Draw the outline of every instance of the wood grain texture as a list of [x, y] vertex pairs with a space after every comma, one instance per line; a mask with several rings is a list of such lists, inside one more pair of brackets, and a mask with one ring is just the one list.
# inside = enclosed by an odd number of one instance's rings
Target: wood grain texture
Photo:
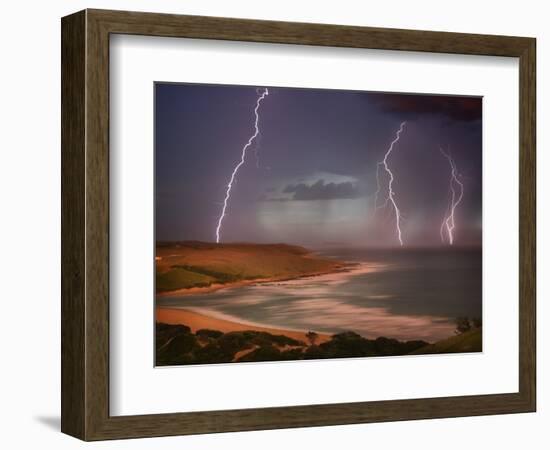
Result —
[[251, 20], [198, 16], [188, 16], [164, 14], [117, 11], [88, 10], [88, 16], [99, 21], [112, 33], [245, 41], [256, 42], [376, 49], [468, 54], [475, 55], [521, 56], [530, 38], [457, 33], [365, 27], [255, 20]]
[[536, 41], [531, 38], [520, 58], [520, 94], [519, 117], [520, 121], [519, 140], [520, 171], [519, 214], [519, 248], [520, 252], [519, 279], [519, 346], [520, 392], [531, 405], [534, 411], [536, 407]]
[[[535, 39], [527, 38], [371, 28], [112, 11], [87, 10], [62, 19], [62, 229], [62, 431], [85, 440], [110, 439], [359, 423], [535, 411], [536, 402], [535, 358], [535, 60]], [[111, 417], [109, 412], [109, 37], [112, 33], [326, 46], [519, 57], [520, 61], [520, 259], [520, 315], [519, 392], [505, 394], [269, 408], [223, 411]]]
[[85, 193], [85, 53], [85, 12], [80, 12], [63, 19], [61, 56], [62, 60], [62, 122], [61, 137], [62, 149], [61, 172], [61, 190], [62, 194], [61, 215], [62, 244], [61, 271], [62, 305], [61, 342], [62, 362], [61, 379], [62, 387], [61, 428], [63, 432], [80, 437], [84, 435], [85, 427], [82, 412], [86, 407], [85, 402], [85, 313], [84, 309], [85, 295], [84, 287], [85, 277], [85, 209], [84, 205]]

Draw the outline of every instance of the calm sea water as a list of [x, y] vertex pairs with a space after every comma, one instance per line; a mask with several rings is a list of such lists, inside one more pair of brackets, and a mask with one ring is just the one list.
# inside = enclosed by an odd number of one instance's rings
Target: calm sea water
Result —
[[189, 309], [221, 318], [271, 327], [334, 333], [351, 330], [369, 338], [382, 336], [404, 339], [422, 339], [432, 342], [453, 335], [455, 318], [463, 316], [474, 318], [482, 318], [482, 261], [481, 250], [463, 249], [396, 250], [367, 250], [342, 249], [317, 252], [322, 255], [359, 264], [349, 272], [289, 281], [226, 289], [211, 293], [158, 299], [158, 305]]

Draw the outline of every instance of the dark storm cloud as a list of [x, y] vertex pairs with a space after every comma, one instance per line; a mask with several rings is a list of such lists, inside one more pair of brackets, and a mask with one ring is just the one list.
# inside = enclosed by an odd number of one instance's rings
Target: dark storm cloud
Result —
[[382, 111], [394, 114], [398, 114], [402, 117], [411, 120], [427, 115], [431, 115], [443, 117], [454, 120], [466, 122], [476, 121], [481, 119], [482, 111], [482, 99], [477, 97], [438, 96], [432, 95], [410, 95], [402, 94], [380, 95], [372, 95], [372, 99]]
[[320, 179], [312, 185], [308, 185], [304, 183], [295, 184], [286, 186], [283, 191], [285, 193], [292, 193], [293, 195], [292, 200], [317, 200], [340, 199], [350, 199], [360, 197], [356, 184], [349, 182], [333, 183], [335, 182], [325, 183], [324, 179]]

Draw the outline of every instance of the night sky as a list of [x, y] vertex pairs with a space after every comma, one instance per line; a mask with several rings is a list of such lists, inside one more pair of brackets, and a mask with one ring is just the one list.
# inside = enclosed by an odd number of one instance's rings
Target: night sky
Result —
[[[221, 242], [283, 242], [315, 247], [328, 245], [393, 247], [397, 244], [394, 212], [390, 207], [374, 212], [373, 202], [376, 189], [376, 170], [401, 123], [406, 120], [405, 129], [387, 161], [395, 177], [394, 186], [395, 198], [404, 218], [401, 225], [405, 247], [441, 246], [440, 227], [449, 203], [450, 165], [440, 152], [440, 145], [452, 155], [464, 187], [464, 196], [456, 211], [455, 246], [481, 245], [482, 98], [286, 88], [271, 88], [259, 108], [260, 136], [249, 150], [233, 187], [221, 233]], [[254, 132], [254, 108], [259, 94], [257, 87], [156, 83], [155, 88], [155, 147], [156, 241], [181, 240], [215, 241], [215, 230], [230, 176], [241, 155], [242, 148]]]

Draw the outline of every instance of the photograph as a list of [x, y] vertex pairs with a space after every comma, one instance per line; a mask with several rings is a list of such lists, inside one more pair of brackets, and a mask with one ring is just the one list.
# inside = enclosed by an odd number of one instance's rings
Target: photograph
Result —
[[155, 88], [155, 366], [200, 364], [482, 352], [482, 97], [275, 87], [194, 84], [157, 82]]

